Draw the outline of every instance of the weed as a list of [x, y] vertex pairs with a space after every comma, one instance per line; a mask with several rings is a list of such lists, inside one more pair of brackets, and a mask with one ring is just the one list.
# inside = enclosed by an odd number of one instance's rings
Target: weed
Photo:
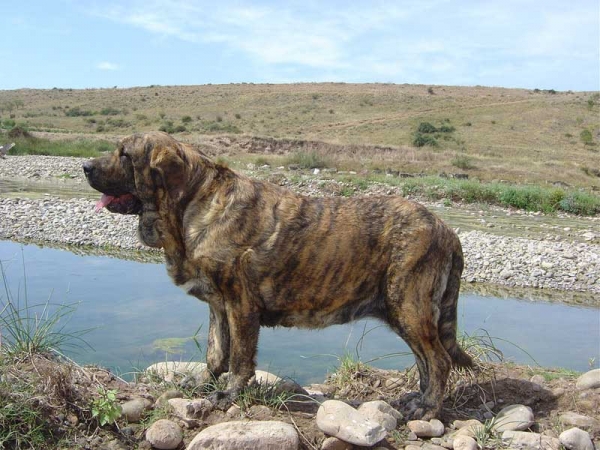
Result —
[[295, 164], [299, 166], [299, 168], [304, 169], [325, 168], [330, 166], [330, 161], [315, 151], [311, 152], [297, 151], [288, 157], [285, 162], [285, 165]]
[[249, 409], [252, 405], [263, 405], [277, 409], [284, 407], [287, 402], [294, 397], [294, 394], [282, 389], [282, 380], [275, 383], [252, 383], [241, 391], [236, 402], [242, 411]]
[[581, 131], [580, 136], [581, 141], [586, 145], [592, 145], [593, 143], [593, 138], [592, 134], [589, 129], [585, 129]]
[[464, 155], [457, 155], [451, 160], [451, 164], [456, 167], [465, 170], [472, 169], [475, 167], [472, 162], [472, 159]]
[[417, 130], [418, 133], [426, 133], [424, 134], [430, 133], [434, 133], [438, 131], [438, 130], [435, 126], [428, 122], [421, 122], [418, 127]]
[[438, 145], [437, 140], [432, 136], [427, 134], [423, 134], [418, 132], [413, 135], [415, 136], [414, 137], [412, 143], [415, 147], [422, 147], [426, 146], [437, 147]]
[[477, 426], [473, 427], [473, 431], [475, 436], [475, 439], [480, 449], [486, 449], [488, 448], [493, 449], [497, 448], [498, 443], [498, 438], [494, 430], [496, 423], [495, 417], [485, 421], [482, 426]]
[[121, 416], [122, 410], [116, 398], [117, 390], [108, 390], [101, 385], [98, 389], [98, 397], [93, 400], [91, 405], [92, 417], [97, 419], [100, 426], [104, 426], [107, 424], [113, 423]]
[[42, 354], [68, 347], [73, 348], [90, 347], [82, 338], [91, 329], [66, 332], [65, 327], [72, 315], [76, 309], [76, 304], [56, 304], [50, 303], [50, 296], [44, 303], [30, 304], [27, 296], [26, 279], [24, 283], [24, 299], [22, 305], [19, 299], [14, 298], [9, 287], [3, 263], [0, 260], [0, 270], [4, 286], [5, 300], [0, 295], [0, 328], [3, 332], [2, 351], [10, 357], [18, 357], [24, 355]]

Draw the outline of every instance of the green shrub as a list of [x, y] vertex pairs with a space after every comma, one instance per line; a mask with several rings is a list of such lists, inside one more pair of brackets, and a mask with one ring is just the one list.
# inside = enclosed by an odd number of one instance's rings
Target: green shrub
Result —
[[418, 133], [434, 133], [438, 131], [438, 130], [435, 126], [428, 122], [421, 122], [418, 127], [417, 130]]
[[101, 115], [118, 115], [122, 112], [121, 111], [115, 108], [111, 107], [106, 107], [108, 108], [103, 108], [100, 112]]
[[472, 162], [471, 158], [468, 157], [464, 155], [457, 155], [451, 160], [451, 164], [456, 167], [459, 168], [466, 170], [468, 169], [472, 169], [475, 167]]
[[181, 118], [181, 121], [185, 124], [187, 124], [191, 122], [192, 120], [191, 116], [187, 115]]
[[580, 136], [581, 140], [585, 145], [589, 145], [593, 144], [593, 138], [592, 134], [589, 129], [585, 129], [581, 131]]
[[321, 155], [314, 151], [312, 152], [297, 151], [291, 155], [286, 159], [286, 165], [294, 164], [298, 165], [302, 169], [326, 168], [330, 166], [330, 162], [325, 158]]
[[88, 110], [82, 110], [78, 107], [75, 107], [64, 111], [64, 114], [69, 117], [87, 116], [91, 116], [95, 114], [92, 111]]
[[428, 134], [423, 134], [419, 132], [415, 132], [413, 139], [413, 142], [412, 142], [414, 146], [419, 147], [427, 146], [436, 147], [438, 144], [436, 138]]

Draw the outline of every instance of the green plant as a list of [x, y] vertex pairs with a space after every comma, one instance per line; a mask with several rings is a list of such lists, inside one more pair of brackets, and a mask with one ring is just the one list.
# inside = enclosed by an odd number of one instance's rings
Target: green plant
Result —
[[105, 426], [106, 424], [113, 423], [121, 416], [122, 410], [116, 399], [117, 390], [108, 390], [101, 385], [98, 389], [98, 397], [93, 399], [91, 405], [92, 417], [97, 419], [100, 426]]
[[296, 164], [302, 169], [326, 168], [330, 166], [330, 162], [324, 157], [315, 151], [311, 152], [297, 151], [288, 157], [286, 161], [286, 165], [292, 164]]
[[581, 141], [586, 145], [592, 145], [593, 143], [593, 137], [591, 131], [587, 129], [585, 129], [581, 131], [580, 136]]
[[480, 449], [493, 449], [497, 448], [498, 440], [494, 428], [496, 424], [495, 417], [491, 419], [487, 419], [481, 426], [476, 426], [472, 427], [475, 439]]
[[418, 132], [414, 134], [414, 135], [412, 143], [415, 147], [419, 147], [428, 146], [434, 147], [438, 146], [437, 140], [432, 136], [427, 134], [423, 134]]
[[75, 348], [90, 347], [81, 337], [92, 330], [66, 331], [66, 325], [76, 309], [76, 305], [70, 304], [56, 304], [50, 303], [50, 296], [44, 303], [30, 304], [27, 295], [27, 286], [24, 267], [24, 299], [22, 305], [19, 299], [14, 298], [10, 289], [2, 261], [0, 261], [0, 269], [6, 298], [0, 297], [0, 328], [3, 333], [2, 352], [11, 357], [46, 353], [68, 347]]
[[192, 120], [191, 116], [187, 115], [181, 118], [181, 121], [185, 124], [190, 123]]
[[44, 425], [44, 421], [39, 411], [32, 407], [30, 400], [24, 400], [11, 397], [10, 391], [14, 391], [14, 387], [9, 387], [0, 382], [0, 448], [5, 449], [35, 449], [42, 448], [47, 440], [47, 431]]
[[468, 169], [472, 169], [475, 167], [472, 162], [472, 159], [464, 155], [457, 155], [451, 160], [451, 164], [456, 167], [459, 168], [466, 170]]
[[438, 130], [435, 126], [428, 122], [421, 122], [417, 128], [417, 132], [422, 133], [434, 133], [438, 131]]

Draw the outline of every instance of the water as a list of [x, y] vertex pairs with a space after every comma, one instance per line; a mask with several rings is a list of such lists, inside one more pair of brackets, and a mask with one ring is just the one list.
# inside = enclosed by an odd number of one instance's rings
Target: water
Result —
[[[51, 295], [51, 303], [79, 303], [67, 326], [67, 330], [94, 328], [84, 338], [95, 350], [82, 349], [70, 354], [79, 363], [95, 363], [123, 373], [166, 359], [186, 360], [203, 358], [208, 327], [208, 306], [173, 286], [162, 264], [142, 263], [101, 256], [83, 256], [60, 250], [0, 241], [0, 256], [13, 297], [24, 301], [24, 269], [29, 303], [43, 303]], [[481, 296], [467, 293], [461, 295], [459, 306], [459, 327], [470, 334], [477, 334], [480, 328], [499, 340], [494, 341], [510, 360], [534, 365], [536, 361], [543, 366], [558, 366], [580, 371], [588, 370], [590, 357], [600, 361], [600, 313], [597, 308], [569, 306], [563, 304]], [[408, 348], [400, 338], [376, 321], [368, 320], [322, 330], [272, 329], [262, 328], [260, 337], [258, 363], [259, 368], [297, 379], [300, 383], [319, 382], [338, 364], [338, 358], [347, 352], [358, 353], [363, 361], [377, 358], [372, 364], [384, 368], [403, 368], [413, 363], [412, 355], [396, 355], [408, 352]], [[198, 340], [202, 348], [201, 354], [192, 340], [183, 340], [195, 334], [199, 327]], [[6, 302], [6, 292], [0, 291], [0, 302]], [[397, 354], [389, 358], [379, 358], [389, 354]]]

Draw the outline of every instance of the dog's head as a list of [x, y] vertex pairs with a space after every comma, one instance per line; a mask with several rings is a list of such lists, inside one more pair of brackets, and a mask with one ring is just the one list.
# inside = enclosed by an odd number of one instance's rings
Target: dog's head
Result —
[[110, 212], [122, 214], [136, 214], [140, 216], [140, 237], [145, 244], [154, 247], [162, 247], [164, 231], [158, 221], [173, 216], [179, 216], [185, 202], [189, 200], [188, 192], [194, 192], [201, 180], [203, 169], [213, 165], [203, 153], [179, 142], [167, 134], [158, 132], [136, 134], [122, 139], [114, 152], [110, 155], [87, 161], [83, 164], [84, 173], [90, 185], [103, 194], [101, 199], [96, 206], [96, 211], [106, 207]]

